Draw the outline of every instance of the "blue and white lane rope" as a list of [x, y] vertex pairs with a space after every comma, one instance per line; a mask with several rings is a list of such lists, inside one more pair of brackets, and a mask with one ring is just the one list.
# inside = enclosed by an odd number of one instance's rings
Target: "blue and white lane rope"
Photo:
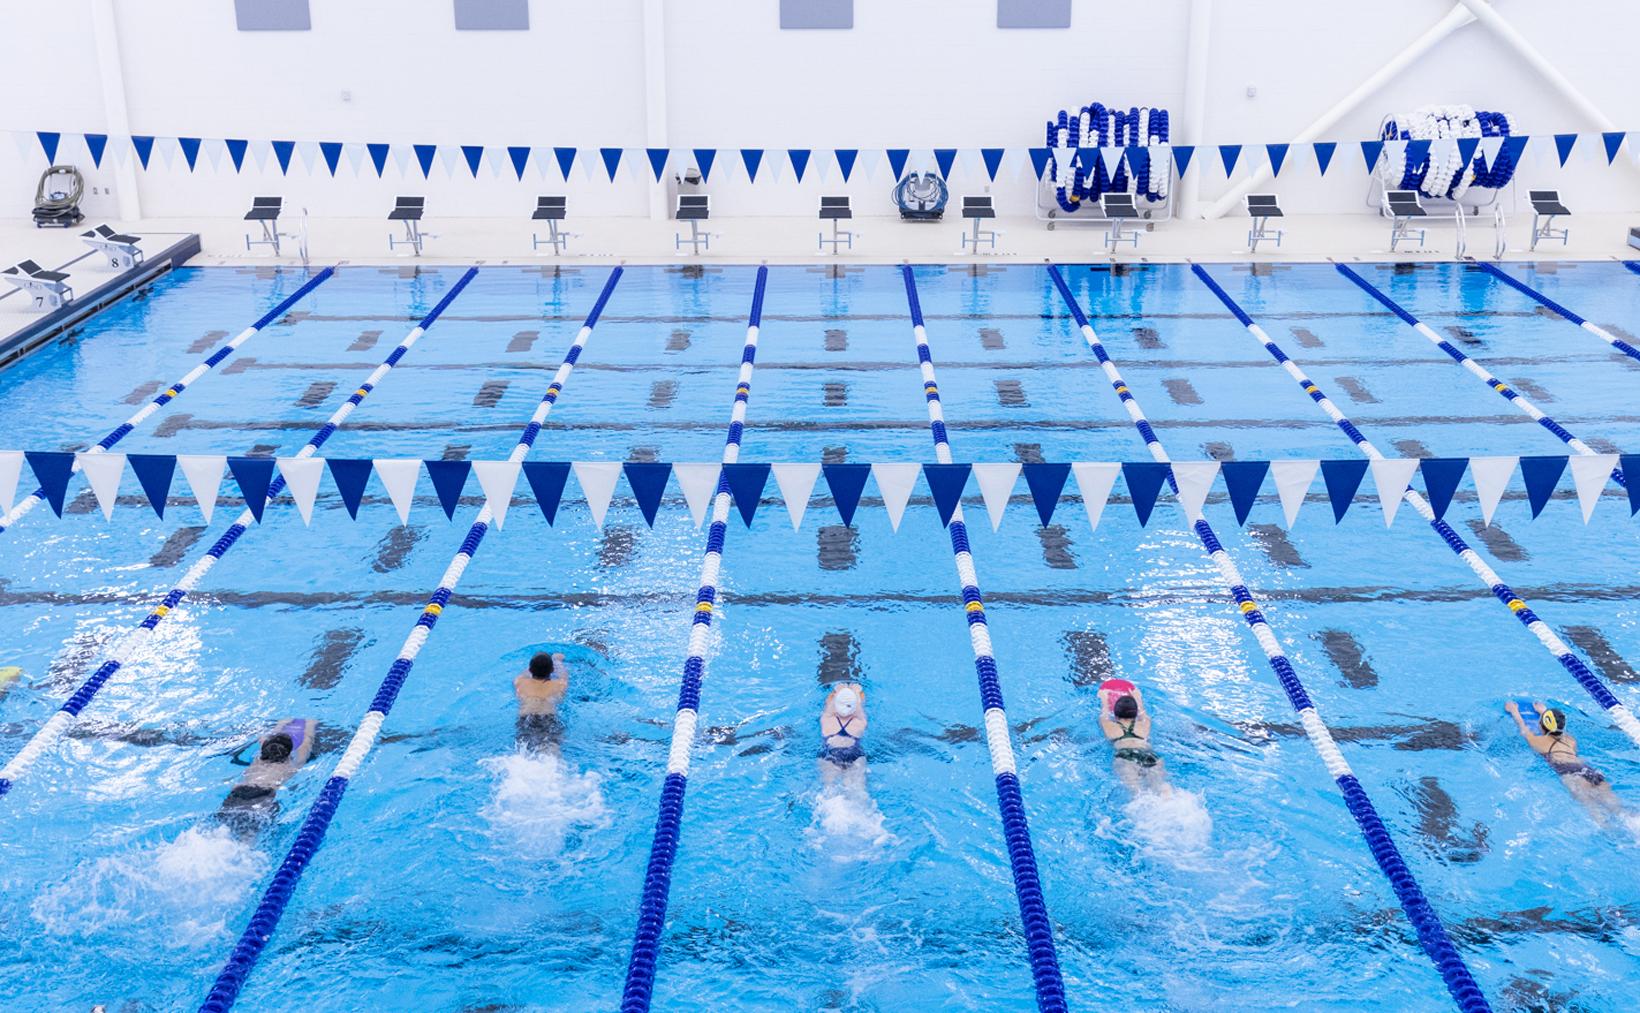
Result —
[[1604, 341], [1615, 349], [1636, 360], [1640, 360], [1640, 350], [1603, 328], [1591, 322], [1492, 264], [1477, 260], [1474, 265], [1569, 321], [1575, 324]]
[[[1295, 711], [1308, 738], [1341, 791], [1348, 808], [1381, 871], [1389, 881], [1422, 946], [1436, 968], [1457, 1006], [1468, 1013], [1489, 1010], [1489, 1005], [1443, 925], [1399, 851], [1378, 812], [1345, 759], [1239, 571], [1204, 518], [1194, 522], [1192, 528], [1220, 572]], [[1050, 264], [1048, 271], [1083, 335], [1153, 457], [1159, 464], [1170, 461], [1156, 434], [1056, 267]]]
[[[423, 647], [484, 538], [493, 516], [488, 502], [482, 508], [417, 619], [344, 752], [308, 812], [294, 840], [200, 1009], [213, 1012], [230, 1010], [275, 929], [307, 865], [320, 846], [347, 787], [378, 740], [381, 728]], [[517, 465], [528, 455], [550, 412], [564, 388], [624, 270], [616, 266], [565, 355], [553, 379], [507, 459]]]
[[[1386, 294], [1345, 265], [1335, 264], [1336, 269], [1425, 338], [1434, 344], [1466, 370], [1480, 379], [1509, 402], [1582, 456], [1596, 455], [1596, 451], [1571, 433], [1527, 399], [1416, 318]], [[1613, 468], [1612, 477], [1626, 489], [1627, 482], [1621, 468]], [[1229, 298], [1218, 289], [1220, 300], [1231, 306]], [[1206, 280], [1206, 273], [1196, 266], [1196, 273]], [[1232, 312], [1242, 315], [1232, 305]], [[1210, 287], [1217, 287], [1208, 279]]]
[[[242, 345], [271, 323], [284, 315], [292, 306], [333, 275], [334, 267], [326, 267], [302, 285], [299, 289], [231, 340], [221, 346], [90, 448], [86, 453], [97, 454], [106, 452], [150, 417], [227, 358]], [[36, 488], [32, 493], [17, 503], [0, 518], [0, 533], [8, 530], [47, 498], [44, 488]], [[72, 465], [71, 472], [80, 471], [81, 465], [77, 459]]]
[[[965, 610], [983, 710], [984, 731], [996, 785], [1000, 814], [1031, 967], [1038, 1008], [1046, 1013], [1058, 1013], [1067, 1009], [1066, 993], [1039, 874], [1016, 767], [1016, 761], [986, 614], [960, 504], [953, 510], [948, 529]], [[937, 380], [911, 265], [902, 265], [902, 269], [936, 458], [941, 465], [953, 463]]]
[[[1493, 595], [1518, 619], [1608, 714], [1615, 725], [1640, 746], [1640, 722], [1587, 665], [1483, 559], [1445, 521], [1437, 517], [1425, 498], [1410, 487], [1402, 497], [1444, 541], [1448, 548], [1470, 568]], [[1254, 337], [1369, 460], [1379, 460], [1385, 457], [1270, 337], [1200, 266], [1193, 265], [1192, 270]]]
[[[731, 505], [728, 481], [720, 472], [702, 564], [668, 755], [667, 773], [664, 780], [620, 1007], [623, 1013], [643, 1013], [650, 1008], [669, 897], [671, 875], [678, 844], [693, 741], [695, 737], [709, 635], [718, 597], [717, 586]], [[722, 461], [726, 465], [738, 461], [756, 355], [768, 268], [759, 266]]]
[[[156, 627], [171, 613], [256, 521], [248, 507], [149, 613], [116, 647], [110, 656], [41, 727], [0, 771], [0, 797], [6, 796], [17, 781], [37, 759], [69, 730], [80, 714], [112, 676], [123, 667], [128, 659], [147, 645]], [[377, 386], [477, 274], [477, 268], [470, 268], [450, 289], [428, 315], [403, 339], [297, 453], [296, 458], [311, 457]], [[266, 499], [271, 502], [286, 486], [282, 474], [270, 483]]]

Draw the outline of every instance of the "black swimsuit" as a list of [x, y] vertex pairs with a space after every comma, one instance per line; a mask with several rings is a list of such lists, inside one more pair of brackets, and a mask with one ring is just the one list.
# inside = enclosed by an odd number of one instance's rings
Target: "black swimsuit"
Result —
[[[841, 767], [845, 767], [865, 756], [864, 750], [859, 744], [859, 737], [847, 731], [848, 724], [854, 719], [852, 715], [847, 718], [838, 715], [839, 730], [826, 736], [820, 754], [821, 758], [828, 760]], [[833, 746], [829, 744], [829, 738], [839, 737], [851, 740], [848, 746]]]
[[1556, 760], [1553, 755], [1553, 751], [1556, 746], [1565, 744], [1563, 740], [1555, 738], [1543, 756], [1556, 774], [1565, 777], [1578, 777], [1593, 787], [1606, 783], [1603, 775], [1574, 754], [1573, 758], [1562, 760]]
[[1131, 739], [1142, 744], [1138, 747], [1123, 747], [1114, 749], [1114, 758], [1133, 762], [1144, 768], [1154, 767], [1160, 760], [1149, 744], [1146, 738], [1134, 734], [1133, 729], [1139, 719], [1135, 718], [1122, 727], [1123, 734], [1113, 741], [1113, 745], [1122, 741]]

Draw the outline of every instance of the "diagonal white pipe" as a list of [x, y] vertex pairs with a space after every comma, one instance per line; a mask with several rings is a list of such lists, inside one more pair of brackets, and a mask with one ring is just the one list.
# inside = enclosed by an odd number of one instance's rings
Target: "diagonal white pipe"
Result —
[[1604, 131], [1611, 132], [1620, 128], [1585, 96], [1513, 26], [1498, 14], [1488, 0], [1459, 0], [1460, 4], [1508, 44], [1581, 112]]

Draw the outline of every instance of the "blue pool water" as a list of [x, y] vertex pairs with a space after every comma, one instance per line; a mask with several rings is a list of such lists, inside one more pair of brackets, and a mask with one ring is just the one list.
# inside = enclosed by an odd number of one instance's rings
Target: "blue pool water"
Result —
[[[1449, 1009], [1447, 994], [1207, 557], [1168, 501], [1142, 529], [1118, 493], [1096, 534], [1071, 495], [1049, 528], [1038, 527], [1021, 484], [1003, 529], [993, 534], [975, 497], [968, 515], [1039, 864], [1072, 1009]], [[554, 528], [522, 498], [468, 570], [247, 987], [242, 1009], [315, 1009], [608, 1009], [618, 1004], [650, 842], [704, 536], [672, 501], [653, 529], [619, 496], [600, 534], [573, 486]], [[849, 531], [821, 493], [796, 533], [771, 486], [754, 526], [731, 525], [655, 1000], [658, 1009], [1027, 1010], [1034, 1002], [948, 542], [925, 495], [913, 500], [897, 535], [869, 496]], [[327, 482], [311, 528], [279, 500], [87, 709], [80, 726], [0, 802], [0, 1007], [166, 1010], [199, 1003], [480, 504], [476, 489], [448, 524], [425, 481], [407, 529], [375, 485], [355, 524]], [[1640, 968], [1636, 830], [1595, 826], [1500, 714], [1514, 694], [1564, 699], [1584, 752], [1640, 811], [1640, 761], [1591, 700], [1408, 508], [1388, 530], [1367, 484], [1355, 511], [1334, 526], [1319, 489], [1290, 533], [1270, 487], [1243, 530], [1219, 495], [1207, 507], [1213, 523], [1479, 983], [1496, 1008], [1629, 1009]], [[897, 268], [771, 268], [742, 461], [932, 461], [904, 287]], [[956, 460], [1145, 460], [1148, 456], [1042, 268], [927, 268], [916, 273]], [[753, 288], [753, 268], [627, 268], [531, 459], [710, 461], [721, 453]], [[106, 523], [86, 493], [60, 522], [42, 509], [0, 537], [0, 661], [26, 672], [0, 701], [0, 759], [9, 758], [233, 520], [233, 482], [208, 527], [178, 483], [165, 521], [144, 510], [128, 475], [128, 505]], [[1353, 447], [1186, 267], [1064, 268], [1067, 279], [1173, 458], [1353, 457]], [[603, 284], [607, 270], [485, 268], [324, 449], [333, 457], [505, 457]], [[1208, 270], [1387, 454], [1564, 454], [1564, 447], [1326, 265]], [[462, 272], [344, 269], [119, 446], [130, 452], [292, 454]], [[82, 334], [0, 373], [5, 447], [81, 448], [127, 417], [136, 388], [170, 380], [302, 284], [277, 270], [185, 269], [100, 316]], [[1361, 266], [1363, 275], [1599, 449], [1640, 450], [1639, 366], [1485, 274], [1453, 265]], [[1587, 527], [1571, 502], [1530, 517], [1518, 482], [1486, 531], [1467, 481], [1447, 518], [1632, 707], [1640, 704], [1637, 530], [1615, 485]], [[329, 750], [291, 781], [275, 826], [246, 845], [208, 820], [240, 772], [232, 755], [279, 717], [318, 718]], [[1133, 799], [1112, 775], [1093, 686], [1114, 673], [1145, 684], [1158, 746], [1182, 792], [1165, 804]], [[563, 650], [574, 665], [562, 765], [515, 753], [510, 678], [541, 645]], [[820, 790], [814, 757], [825, 682], [860, 677], [870, 692], [869, 801]], [[1542, 264], [1506, 270], [1597, 323], [1640, 330], [1640, 281], [1617, 264]]]

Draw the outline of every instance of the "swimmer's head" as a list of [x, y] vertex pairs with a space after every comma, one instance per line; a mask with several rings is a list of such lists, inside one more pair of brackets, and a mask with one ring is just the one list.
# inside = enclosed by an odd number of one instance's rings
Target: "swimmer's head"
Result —
[[1122, 720], [1130, 720], [1138, 717], [1138, 702], [1132, 695], [1124, 694], [1114, 701], [1112, 711], [1116, 718]]
[[1566, 718], [1564, 712], [1556, 708], [1549, 708], [1540, 715], [1539, 723], [1543, 732], [1550, 735], [1557, 736], [1563, 733], [1566, 727]]
[[541, 680], [549, 680], [554, 678], [555, 668], [552, 656], [548, 653], [536, 653], [529, 662], [529, 672], [532, 677]]
[[861, 701], [859, 692], [851, 686], [845, 685], [835, 690], [833, 696], [834, 709], [841, 716], [848, 717], [858, 712]]
[[260, 759], [266, 762], [275, 763], [282, 763], [289, 759], [292, 753], [294, 745], [292, 737], [287, 733], [279, 732], [263, 740], [260, 752]]

